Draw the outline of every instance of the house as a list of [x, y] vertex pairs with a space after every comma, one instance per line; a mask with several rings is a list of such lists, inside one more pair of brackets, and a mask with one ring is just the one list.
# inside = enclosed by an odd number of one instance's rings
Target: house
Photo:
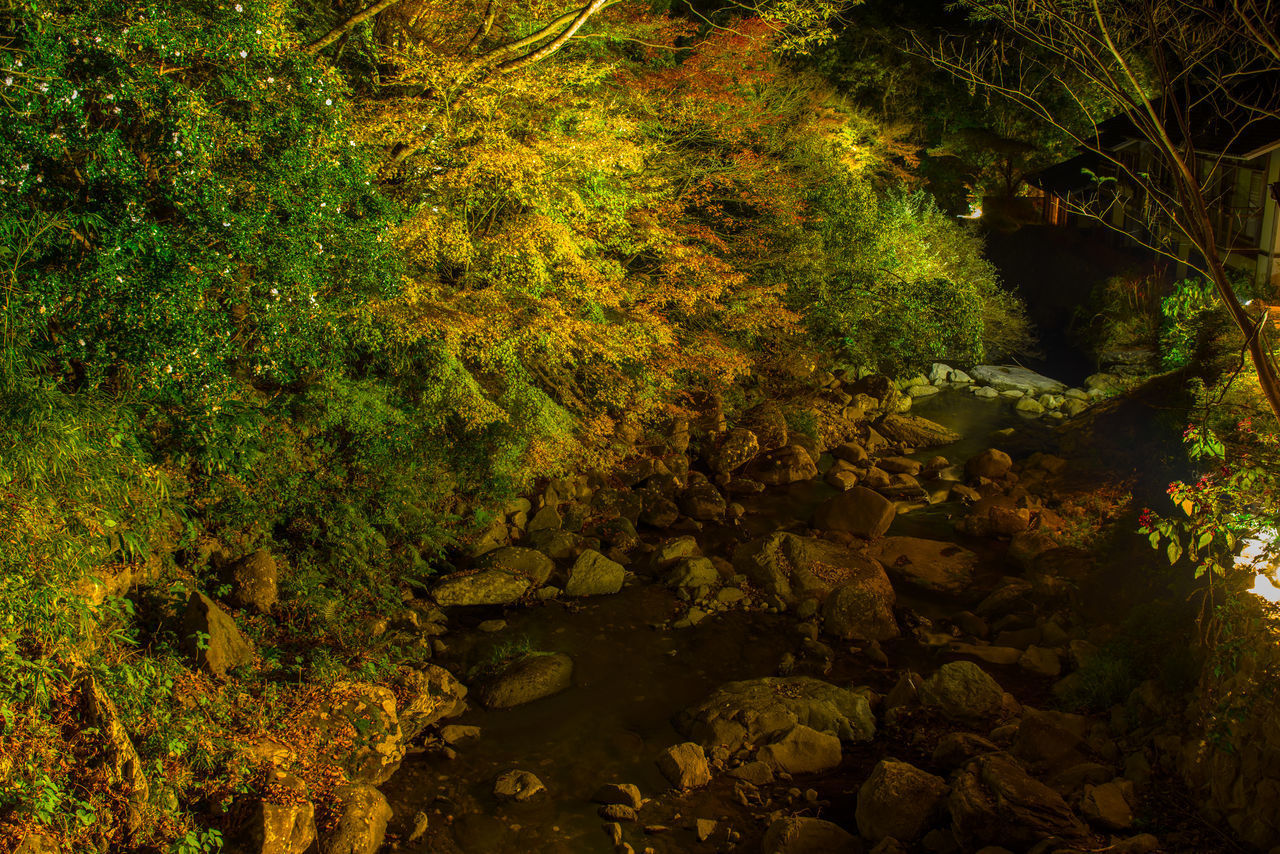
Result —
[[[1042, 221], [1052, 225], [1107, 229], [1120, 243], [1157, 248], [1179, 261], [1176, 277], [1184, 277], [1193, 251], [1188, 241], [1130, 175], [1153, 175], [1157, 186], [1170, 186], [1153, 147], [1124, 116], [1099, 124], [1097, 148], [1027, 176]], [[1220, 121], [1201, 122], [1194, 142], [1197, 176], [1208, 204], [1218, 247], [1228, 268], [1245, 274], [1264, 295], [1280, 291], [1280, 166], [1280, 117], [1251, 122], [1243, 132], [1227, 132]]]

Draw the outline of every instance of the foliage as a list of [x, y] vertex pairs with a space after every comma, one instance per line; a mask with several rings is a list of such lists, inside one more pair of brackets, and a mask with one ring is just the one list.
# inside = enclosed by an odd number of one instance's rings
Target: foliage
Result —
[[[486, 520], [484, 510], [544, 475], [615, 460], [623, 422], [665, 418], [692, 390], [724, 390], [781, 351], [838, 344], [848, 355], [887, 366], [1000, 352], [1025, 339], [1025, 320], [980, 257], [981, 241], [919, 193], [884, 188], [909, 182], [914, 148], [813, 74], [784, 64], [819, 48], [845, 5], [822, 0], [770, 3], [708, 30], [630, 2], [609, 5], [547, 66], [473, 69], [476, 8], [435, 0], [403, 4], [331, 41], [322, 60], [304, 47], [340, 23], [334, 3], [280, 0], [217, 4], [199, 0], [27, 0], [0, 18], [0, 312], [0, 720], [3, 726], [0, 838], [39, 825], [73, 851], [217, 851], [222, 837], [194, 804], [221, 815], [258, 782], [247, 747], [289, 730], [317, 684], [382, 677], [425, 654], [370, 637], [370, 617], [390, 613]], [[280, 559], [282, 601], [272, 614], [236, 613], [258, 656], [226, 684], [192, 672], [175, 627], [192, 590], [222, 595], [224, 563], [265, 546]], [[88, 673], [115, 702], [152, 787], [139, 832], [126, 843], [126, 795], [96, 762], [105, 735], [78, 718], [76, 690]], [[573, 5], [535, 0], [512, 4], [475, 43], [491, 61]], [[334, 781], [303, 756], [298, 767], [327, 785]], [[795, 430], [813, 429], [801, 412], [790, 414]]]
[[1161, 300], [1160, 311], [1162, 318], [1160, 337], [1162, 363], [1167, 368], [1181, 368], [1191, 363], [1198, 345], [1197, 334], [1201, 316], [1215, 307], [1216, 301], [1212, 283], [1197, 279], [1184, 279], [1175, 284], [1172, 293]]
[[810, 323], [820, 337], [840, 344], [849, 360], [895, 372], [941, 360], [971, 362], [1000, 356], [1029, 345], [1030, 328], [1020, 303], [1000, 287], [993, 267], [981, 257], [981, 239], [976, 232], [945, 214], [923, 193], [892, 192], [878, 202], [868, 189], [833, 175], [816, 197], [817, 233], [829, 255], [795, 297], [821, 309], [810, 314]]
[[1161, 549], [1172, 566], [1185, 556], [1195, 569], [1195, 578], [1228, 578], [1237, 568], [1236, 556], [1243, 540], [1260, 531], [1275, 530], [1276, 508], [1280, 506], [1280, 467], [1280, 439], [1275, 434], [1255, 431], [1250, 419], [1237, 423], [1233, 445], [1238, 451], [1230, 458], [1226, 443], [1208, 426], [1189, 427], [1184, 436], [1190, 458], [1207, 470], [1193, 483], [1178, 481], [1169, 486], [1168, 495], [1183, 516], [1158, 514], [1148, 510], [1140, 521], [1140, 532], [1148, 536], [1152, 548]]

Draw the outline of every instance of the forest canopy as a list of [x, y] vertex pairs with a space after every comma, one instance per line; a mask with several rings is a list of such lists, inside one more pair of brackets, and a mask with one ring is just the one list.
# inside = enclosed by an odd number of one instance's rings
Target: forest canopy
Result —
[[[211, 550], [273, 547], [293, 566], [290, 621], [327, 627], [332, 644], [297, 659], [322, 674], [351, 650], [357, 617], [430, 575], [450, 548], [487, 523], [487, 509], [547, 474], [612, 462], [634, 430], [687, 412], [692, 398], [771, 371], [794, 352], [832, 352], [839, 367], [905, 374], [937, 361], [994, 359], [1028, 344], [1029, 330], [1018, 301], [1002, 288], [973, 228], [943, 212], [921, 188], [917, 145], [833, 86], [816, 54], [835, 42], [846, 6], [830, 0], [787, 0], [709, 7], [630, 2], [317, 2], [313, 0], [8, 0], [0, 13], [0, 312], [0, 526], [8, 543], [0, 553], [0, 624], [22, 628], [0, 648], [4, 709], [46, 708], [69, 689], [59, 663], [88, 643], [104, 681], [142, 679], [160, 709], [178, 687], [166, 661], [139, 675], [121, 598], [96, 606], [66, 594], [126, 567], [151, 573], [158, 553], [202, 579]], [[19, 768], [0, 788], [0, 806], [19, 821], [37, 821], [29, 805], [66, 790], [70, 772], [40, 752], [42, 718], [30, 717]], [[147, 832], [166, 846], [193, 825], [178, 808], [204, 780], [187, 773], [156, 776], [176, 797], [153, 796]], [[112, 846], [114, 825], [57, 818], [69, 838]], [[139, 742], [160, 763], [160, 733], [197, 725], [182, 715], [144, 725]]]

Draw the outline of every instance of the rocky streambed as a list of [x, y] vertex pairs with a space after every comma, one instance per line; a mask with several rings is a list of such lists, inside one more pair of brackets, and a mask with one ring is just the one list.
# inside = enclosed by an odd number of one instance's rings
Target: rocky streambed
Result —
[[[551, 481], [534, 499], [515, 502], [477, 544], [470, 566], [438, 580], [429, 599], [415, 599], [381, 630], [433, 649], [432, 687], [416, 693], [433, 714], [387, 748], [369, 808], [347, 808], [327, 837], [345, 840], [331, 851], [487, 852], [960, 852], [1217, 850], [1161, 814], [1150, 749], [1128, 738], [1124, 709], [1100, 718], [1071, 713], [1085, 668], [1110, 630], [1090, 622], [1089, 592], [1114, 583], [1116, 567], [1075, 545], [1082, 529], [1096, 526], [1066, 458], [1054, 455], [1053, 421], [985, 401], [953, 373], [938, 372], [936, 392], [922, 394], [881, 377], [808, 379], [808, 433], [790, 428], [778, 404], [765, 400], [729, 424], [712, 400], [698, 421], [675, 420], [663, 434], [637, 438], [638, 451], [622, 471]], [[1130, 720], [1160, 714], [1155, 687], [1131, 701]]]

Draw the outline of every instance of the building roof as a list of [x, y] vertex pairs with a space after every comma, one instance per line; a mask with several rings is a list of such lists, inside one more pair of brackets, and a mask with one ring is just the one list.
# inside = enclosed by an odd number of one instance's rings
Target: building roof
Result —
[[[1189, 123], [1192, 129], [1192, 141], [1198, 152], [1248, 160], [1280, 148], [1280, 115], [1260, 110], [1250, 111], [1224, 99], [1206, 98], [1197, 101], [1190, 110]], [[1136, 126], [1130, 114], [1122, 114], [1097, 124], [1099, 147], [1111, 151], [1130, 141], [1146, 139]], [[1257, 99], [1241, 98], [1242, 103], [1269, 104], [1268, 95]], [[1177, 122], [1166, 120], [1167, 131], [1177, 132]], [[1160, 99], [1152, 102], [1157, 112], [1163, 107]], [[1181, 135], [1175, 133], [1174, 144], [1182, 144]]]

